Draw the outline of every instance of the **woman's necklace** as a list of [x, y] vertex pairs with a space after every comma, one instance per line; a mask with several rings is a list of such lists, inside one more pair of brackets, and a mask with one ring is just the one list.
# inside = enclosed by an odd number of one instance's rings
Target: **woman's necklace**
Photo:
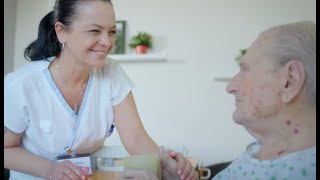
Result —
[[[87, 84], [88, 80], [87, 79], [83, 86], [81, 91], [77, 99], [73, 104], [74, 104], [73, 109], [73, 110], [76, 115], [78, 115], [79, 107], [77, 106], [81, 105], [79, 103], [80, 99], [82, 96]], [[58, 70], [61, 78], [64, 84], [67, 84], [64, 80], [62, 76], [61, 75], [61, 70], [58, 63], [58, 61], [56, 58], [57, 63], [56, 61], [56, 67]]]

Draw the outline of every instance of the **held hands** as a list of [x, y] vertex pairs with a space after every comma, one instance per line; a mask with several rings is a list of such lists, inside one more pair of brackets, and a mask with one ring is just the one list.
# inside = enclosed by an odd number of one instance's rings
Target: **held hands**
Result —
[[51, 180], [84, 180], [88, 179], [86, 177], [79, 167], [75, 164], [68, 160], [64, 160], [64, 161], [54, 164], [53, 168], [48, 171], [51, 171], [47, 173], [46, 179]]
[[[160, 145], [158, 153], [160, 161], [162, 172], [162, 179], [165, 180], [196, 180], [197, 178], [197, 173], [190, 163], [182, 154], [169, 150], [164, 151], [164, 148]], [[158, 180], [158, 179], [155, 174], [149, 171], [137, 169], [129, 169], [124, 171], [120, 179], [123, 180], [129, 179], [138, 180]]]
[[[187, 159], [180, 153], [175, 152], [171, 150], [166, 150], [165, 153], [161, 154], [161, 150], [162, 152], [164, 147], [160, 146], [159, 151], [162, 169], [163, 174], [165, 179], [179, 179], [179, 175], [181, 180], [196, 180], [197, 178], [197, 174], [196, 170], [192, 167], [192, 165], [188, 159]], [[170, 178], [166, 178], [164, 175], [168, 173]], [[174, 161], [175, 163], [171, 162]]]
[[[162, 175], [162, 179], [165, 180], [180, 180], [180, 176], [177, 173], [177, 161], [170, 157], [169, 152], [165, 152], [163, 147], [158, 148], [158, 155], [160, 162]], [[136, 169], [125, 169], [120, 179], [123, 180], [131, 179], [138, 180], [159, 180], [156, 176], [156, 175], [151, 172], [146, 170]]]
[[180, 177], [178, 173], [177, 172], [177, 161], [170, 157], [170, 154], [166, 151], [164, 151], [164, 149], [161, 145], [159, 148], [159, 155], [162, 172], [162, 179], [165, 180], [180, 180]]

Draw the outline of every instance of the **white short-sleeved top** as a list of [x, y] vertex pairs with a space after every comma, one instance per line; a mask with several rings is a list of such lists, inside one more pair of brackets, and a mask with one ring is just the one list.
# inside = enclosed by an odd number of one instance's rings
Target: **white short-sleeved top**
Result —
[[316, 180], [316, 146], [314, 146], [304, 150], [295, 152], [289, 154], [274, 160], [260, 160], [255, 158], [256, 154], [262, 145], [258, 142], [254, 142], [249, 145], [246, 151], [239, 158], [234, 161], [226, 168], [216, 175], [213, 179], [216, 180], [281, 180]]
[[[67, 146], [77, 153], [90, 153], [98, 149], [109, 135], [109, 131], [114, 120], [114, 114], [113, 107], [123, 101], [128, 94], [133, 89], [133, 84], [122, 69], [116, 62], [110, 61], [102, 68], [92, 70], [85, 91], [82, 103], [77, 116], [65, 100], [53, 80], [48, 68], [50, 62], [46, 60], [42, 60], [29, 63], [16, 71], [6, 75], [4, 79], [4, 126], [16, 133], [22, 133], [22, 146], [33, 154], [41, 156], [54, 161], [58, 155], [65, 153], [65, 147]], [[15, 178], [15, 174], [22, 174], [11, 170], [11, 178]], [[53, 56], [50, 60], [54, 60]]]

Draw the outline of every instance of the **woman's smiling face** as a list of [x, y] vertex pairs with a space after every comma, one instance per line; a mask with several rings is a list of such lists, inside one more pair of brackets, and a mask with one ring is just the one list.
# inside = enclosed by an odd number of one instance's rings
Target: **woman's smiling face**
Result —
[[106, 57], [113, 47], [116, 30], [115, 19], [115, 13], [112, 6], [109, 2], [94, 1], [82, 3], [78, 6], [76, 14], [77, 14], [69, 29], [65, 30], [64, 37], [66, 43], [64, 48], [63, 53], [67, 53], [76, 59], [90, 66], [97, 67], [101, 67], [105, 65]]

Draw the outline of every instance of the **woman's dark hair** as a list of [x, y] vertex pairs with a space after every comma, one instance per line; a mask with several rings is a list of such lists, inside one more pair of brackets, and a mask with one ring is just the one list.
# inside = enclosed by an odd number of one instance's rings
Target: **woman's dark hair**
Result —
[[[45, 59], [49, 57], [56, 56], [61, 52], [61, 47], [60, 43], [57, 38], [54, 26], [57, 21], [61, 22], [67, 29], [72, 23], [72, 22], [76, 16], [78, 6], [82, 3], [87, 2], [92, 2], [92, 0], [56, 0], [54, 10], [48, 13], [40, 22], [38, 30], [38, 35], [37, 39], [27, 46], [24, 52], [24, 56], [27, 60], [34, 61]], [[101, 1], [110, 3], [111, 5], [111, 0], [101, 0]]]

